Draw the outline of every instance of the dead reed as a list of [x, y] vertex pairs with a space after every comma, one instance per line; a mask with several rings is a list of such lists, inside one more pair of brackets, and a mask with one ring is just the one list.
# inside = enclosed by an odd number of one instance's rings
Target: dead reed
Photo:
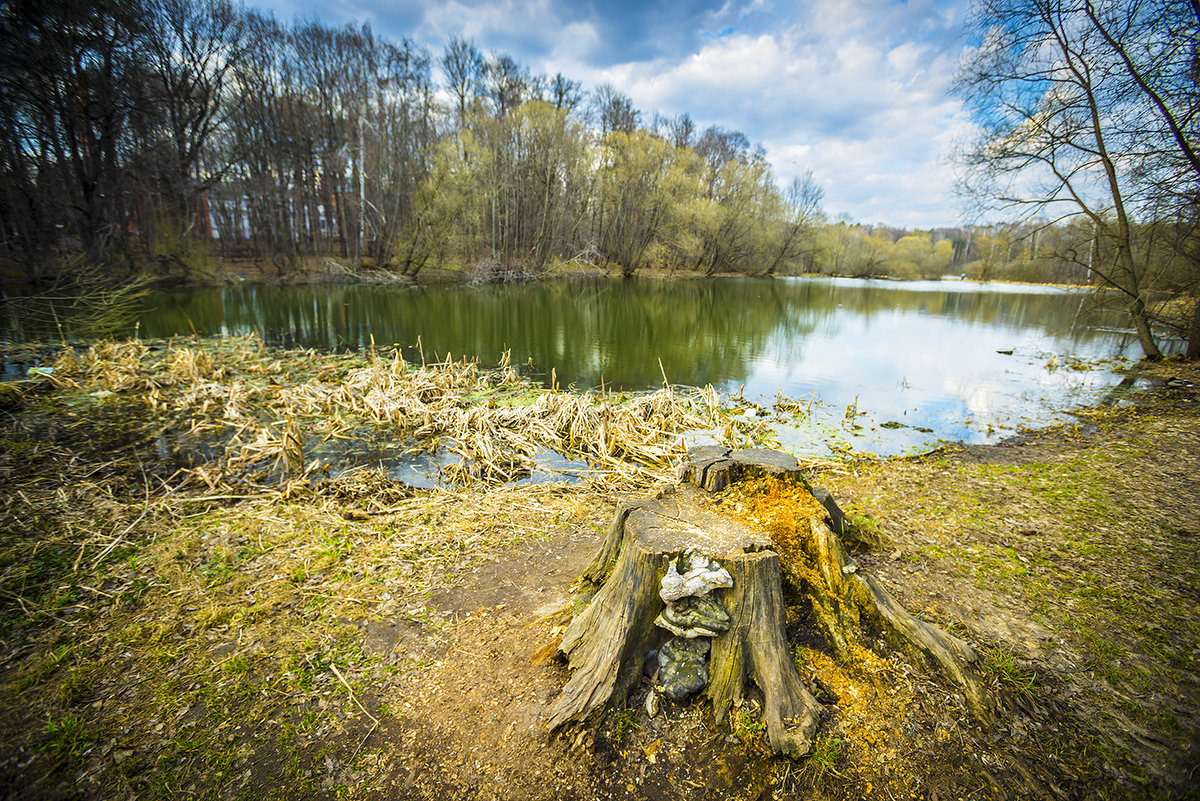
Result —
[[715, 390], [665, 385], [657, 391], [631, 394], [606, 391], [564, 392], [546, 388], [517, 374], [505, 353], [496, 369], [483, 369], [476, 361], [449, 357], [434, 364], [410, 365], [397, 350], [385, 357], [372, 349], [367, 355], [319, 354], [310, 350], [268, 350], [256, 337], [198, 340], [152, 348], [141, 342], [102, 342], [79, 354], [66, 349], [56, 362], [53, 376], [58, 385], [92, 393], [116, 393], [142, 398], [151, 409], [168, 413], [189, 433], [225, 442], [224, 455], [193, 470], [193, 479], [215, 488], [249, 472], [296, 478], [337, 468], [305, 453], [329, 441], [367, 438], [405, 443], [413, 451], [443, 450], [460, 458], [444, 471], [453, 483], [505, 483], [530, 474], [537, 453], [549, 451], [589, 463], [592, 480], [607, 483], [647, 482], [665, 478], [686, 448], [683, 433], [707, 429], [731, 447], [748, 443], [761, 434], [761, 425], [726, 413]]

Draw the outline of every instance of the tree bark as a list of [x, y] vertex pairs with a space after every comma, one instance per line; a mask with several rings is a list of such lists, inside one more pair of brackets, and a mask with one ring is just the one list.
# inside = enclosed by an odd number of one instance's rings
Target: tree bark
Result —
[[943, 675], [959, 686], [969, 707], [979, 718], [988, 718], [993, 705], [972, 665], [978, 660], [970, 646], [937, 627], [915, 618], [853, 560], [837, 534], [830, 528], [828, 510], [800, 474], [794, 459], [782, 452], [758, 449], [731, 451], [718, 448], [697, 448], [689, 452], [689, 461], [681, 472], [683, 478], [714, 492], [738, 481], [767, 476], [798, 483], [813, 502], [807, 507], [821, 511], [795, 520], [794, 540], [772, 543], [785, 559], [785, 574], [814, 605], [827, 642], [843, 657], [850, 656], [849, 637], [859, 636], [865, 630], [874, 630], [883, 636], [891, 646], [934, 673]]
[[1144, 301], [1139, 295], [1130, 302], [1130, 313], [1132, 322], [1146, 359], [1150, 361], [1161, 361], [1162, 353], [1152, 329]]
[[[850, 642], [870, 630], [915, 661], [945, 676], [960, 688], [971, 710], [984, 719], [990, 715], [991, 704], [972, 666], [976, 656], [967, 644], [913, 617], [872, 578], [862, 573], [825, 520], [825, 508], [811, 496], [793, 457], [775, 451], [694, 448], [680, 476], [685, 484], [666, 490], [658, 499], [627, 502], [619, 505], [602, 548], [580, 579], [581, 599], [590, 601], [566, 628], [559, 648], [573, 672], [547, 717], [550, 731], [588, 721], [608, 707], [620, 706], [644, 675], [648, 654], [670, 639], [670, 633], [654, 625], [665, 605], [659, 590], [669, 565], [691, 551], [701, 553], [729, 572], [733, 585], [711, 591], [730, 618], [729, 628], [713, 637], [708, 662], [708, 681], [702, 692], [720, 723], [755, 684], [763, 699], [763, 718], [772, 750], [797, 757], [809, 751], [824, 711], [798, 674], [785, 630], [784, 579], [810, 600], [822, 637], [838, 655], [850, 656]], [[784, 542], [720, 508], [714, 494], [736, 482], [767, 476], [805, 493], [805, 502]]]
[[745, 697], [747, 682], [751, 675], [764, 696], [763, 709], [769, 743], [776, 753], [799, 756], [808, 752], [824, 710], [800, 679], [784, 629], [784, 613], [779, 556], [772, 551], [765, 550], [748, 554], [730, 564], [735, 586], [726, 595], [725, 602], [734, 622], [734, 626], [714, 643], [710, 661], [710, 682], [706, 692], [717, 720], [724, 720], [733, 703]]
[[1200, 299], [1196, 299], [1193, 306], [1186, 353], [1186, 357], [1193, 360], [1200, 359]]
[[823, 709], [799, 679], [785, 635], [779, 561], [769, 538], [707, 508], [707, 499], [694, 487], [682, 486], [657, 500], [623, 504], [617, 511], [604, 546], [582, 578], [584, 582], [603, 581], [603, 586], [566, 629], [560, 648], [574, 672], [548, 716], [550, 730], [584, 720], [603, 707], [619, 705], [642, 677], [647, 653], [670, 637], [653, 623], [665, 605], [658, 593], [669, 563], [693, 548], [716, 561], [733, 576], [734, 587], [715, 591], [734, 623], [713, 641], [709, 685], [705, 691], [719, 720], [743, 696], [751, 673], [764, 696], [764, 716], [772, 746], [779, 752], [798, 756], [808, 751]]

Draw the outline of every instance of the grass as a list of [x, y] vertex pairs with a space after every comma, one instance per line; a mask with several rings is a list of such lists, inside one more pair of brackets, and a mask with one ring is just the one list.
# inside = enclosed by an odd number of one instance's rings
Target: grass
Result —
[[[64, 372], [71, 383], [40, 383], [1, 424], [0, 475], [14, 490], [0, 499], [0, 625], [7, 667], [0, 677], [0, 748], [32, 754], [31, 772], [86, 796], [242, 798], [361, 794], [371, 721], [356, 704], [360, 700], [385, 727], [394, 723], [373, 693], [394, 677], [415, 680], [446, 658], [436, 652], [367, 653], [362, 632], [369, 623], [400, 621], [439, 643], [448, 624], [430, 598], [483, 565], [482, 557], [572, 526], [589, 529], [597, 509], [607, 510], [624, 481], [645, 481], [674, 435], [629, 444], [648, 459], [628, 472], [604, 473], [595, 485], [508, 487], [484, 467], [457, 487], [414, 491], [373, 470], [332, 477], [308, 468], [317, 440], [349, 430], [389, 437], [406, 426], [390, 418], [377, 427], [361, 409], [373, 390], [398, 402], [446, 389], [444, 404], [431, 412], [430, 442], [472, 414], [478, 454], [510, 433], [533, 436], [555, 417], [521, 413], [510, 428], [500, 414], [540, 403], [580, 422], [579, 442], [596, 435], [586, 424], [606, 399], [567, 402], [461, 363], [398, 371], [385, 357], [272, 353], [247, 340], [149, 348], [105, 346]], [[1189, 715], [1145, 699], [1142, 688], [1187, 688], [1194, 677], [1200, 634], [1188, 593], [1200, 578], [1187, 546], [1193, 526], [1170, 503], [1181, 494], [1162, 491], [1164, 472], [1185, 468], [1195, 431], [1183, 430], [1147, 449], [1136, 439], [1064, 459], [1039, 458], [1024, 464], [965, 464], [950, 458], [853, 465], [855, 519], [904, 551], [894, 565], [900, 579], [949, 570], [973, 591], [1025, 606], [1084, 660], [1080, 667], [1129, 697], [1112, 709], [1124, 719], [1177, 740], [1195, 732]], [[840, 715], [879, 716], [880, 726], [823, 729], [806, 764], [810, 783], [853, 773], [857, 753], [891, 749], [882, 734], [923, 702], [897, 665], [880, 658], [866, 662], [872, 696], [838, 683]], [[1015, 643], [982, 653], [990, 676], [1012, 695], [1042, 697], [1045, 674]], [[163, 425], [220, 446], [213, 461], [165, 473], [146, 447]], [[730, 720], [732, 733], [755, 750], [763, 743], [760, 716], [747, 703]], [[288, 418], [307, 433], [303, 476], [283, 469]], [[795, 653], [797, 664], [826, 678], [846, 673], [818, 650]], [[658, 425], [673, 419], [665, 393], [661, 417], [644, 397], [610, 397], [609, 408], [633, 402]], [[1132, 424], [1148, 439], [1162, 420], [1106, 418], [1113, 437]], [[618, 714], [619, 735], [633, 741], [648, 736], [630, 710]], [[958, 619], [929, 594], [922, 615], [943, 625]], [[570, 428], [551, 428], [550, 442], [570, 442]], [[1117, 765], [1125, 752], [1106, 744], [1105, 758]], [[335, 396], [352, 384], [360, 396], [351, 403]], [[831, 486], [840, 502], [851, 494], [845, 481]], [[1150, 459], [1159, 473], [1136, 470]]]
[[[1078, 632], [1093, 661], [1104, 661], [1120, 646], [1103, 627], [1117, 616], [1134, 624], [1129, 632], [1142, 648], [1155, 648], [1154, 636], [1148, 637], [1136, 621], [1157, 619], [1165, 613], [1183, 623], [1190, 617], [1186, 594], [1175, 581], [1144, 592], [1129, 593], [1128, 579], [1150, 583], [1154, 576], [1182, 569], [1185, 575], [1199, 575], [1191, 563], [1174, 561], [1179, 552], [1170, 550], [1172, 536], [1154, 537], [1138, 517], [1113, 514], [1127, 504], [1122, 495], [1130, 490], [1128, 482], [1113, 482], [1113, 461], [1122, 458], [1120, 450], [1105, 453], [1105, 462], [1091, 456], [1058, 464], [986, 465], [957, 467], [955, 485], [942, 488], [953, 499], [937, 513], [918, 514], [908, 526], [932, 532], [917, 550], [937, 562], [961, 565], [982, 589], [997, 585], [1028, 600], [1038, 613]], [[1016, 539], [970, 537], [965, 545], [952, 531], [957, 528], [979, 532], [1012, 531], [1011, 509], [998, 510], [992, 501], [998, 490], [1022, 495], [1019, 511], [1027, 517], [1018, 527], [1031, 532]], [[928, 465], [921, 473], [946, 470], [946, 461]], [[1117, 570], [1127, 579], [1113, 580]]]
[[[511, 373], [485, 374], [469, 362], [410, 369], [370, 357], [272, 353], [251, 340], [150, 348], [142, 343], [106, 344], [60, 357], [56, 381], [26, 388], [0, 431], [0, 476], [12, 490], [0, 498], [0, 631], [9, 661], [0, 681], [2, 748], [41, 748], [31, 769], [65, 782], [86, 762], [90, 780], [150, 798], [281, 797], [316, 792], [326, 761], [351, 754], [320, 754], [331, 733], [366, 717], [359, 705], [380, 677], [427, 668], [429, 657], [409, 653], [393, 665], [363, 651], [361, 627], [373, 617], [408, 620], [435, 634], [443, 620], [427, 608], [432, 591], [475, 569], [482, 554], [541, 536], [594, 511], [600, 487], [620, 484], [625, 469], [602, 472], [600, 486], [570, 490], [549, 483], [520, 489], [477, 479], [452, 488], [415, 492], [377, 472], [359, 469], [331, 479], [311, 470], [301, 481], [271, 470], [284, 456], [286, 428], [270, 421], [291, 418], [315, 429], [328, 416], [331, 438], [344, 426], [376, 425], [369, 414], [348, 407], [373, 391], [399, 405], [420, 400], [429, 412], [433, 438], [445, 437], [447, 420], [472, 417], [476, 448], [509, 436], [560, 436], [528, 413], [531, 404], [563, 413], [562, 431], [584, 442], [592, 412], [637, 416], [643, 423], [612, 430], [618, 457], [592, 456], [614, 466], [629, 454], [643, 454], [632, 476], [658, 472], [651, 464], [671, 451], [670, 420], [693, 421], [690, 404], [678, 393], [586, 399], [537, 391]], [[170, 474], [154, 463], [156, 437], [164, 424], [206, 441], [234, 434], [215, 461]], [[278, 784], [260, 786], [239, 767], [251, 752], [276, 764]], [[47, 722], [43, 730], [18, 726], [16, 710]], [[89, 748], [103, 742], [122, 757], [99, 759]], [[488, 421], [491, 414], [513, 414], [510, 426]], [[274, 453], [263, 431], [279, 440]]]
[[762, 739], [766, 731], [766, 724], [762, 719], [761, 709], [755, 701], [746, 701], [741, 703], [735, 703], [730, 712], [731, 719], [730, 734], [747, 746], [756, 745], [763, 747]]
[[966, 615], [967, 637], [984, 616], [1033, 620], [1053, 638], [1038, 644], [1026, 639], [996, 640], [1011, 630], [1002, 626], [981, 639], [994, 645], [981, 651], [981, 667], [996, 685], [1027, 703], [1041, 701], [1047, 654], [1060, 651], [1078, 662], [1066, 680], [1075, 684], [1092, 727], [1121, 744], [1109, 760], [1155, 784], [1139, 765], [1147, 758], [1125, 725], [1101, 710], [1125, 710], [1122, 715], [1148, 730], [1140, 736], [1181, 743], [1196, 735], [1200, 722], [1154, 699], [1190, 698], [1200, 691], [1200, 617], [1196, 613], [1194, 589], [1200, 582], [1193, 541], [1200, 522], [1194, 491], [1195, 454], [1200, 453], [1200, 431], [1192, 406], [1149, 400], [1142, 406], [1081, 415], [1093, 428], [1068, 426], [1039, 434], [994, 462], [959, 457], [956, 453], [858, 467], [859, 476], [839, 479], [822, 477], [823, 484], [842, 496], [856, 497], [842, 507], [873, 519], [907, 556], [915, 556], [913, 568], [888, 571], [905, 593], [927, 595], [931, 589], [958, 587], [950, 597]]
[[980, 666], [985, 675], [990, 675], [995, 682], [1007, 692], [1017, 696], [1026, 701], [1033, 700], [1036, 674], [1019, 663], [1016, 654], [1012, 649], [1000, 646], [987, 649], [983, 652], [980, 662]]
[[[346, 782], [322, 789], [326, 758], [347, 759], [372, 723], [357, 704], [371, 695], [381, 676], [428, 668], [428, 657], [410, 653], [387, 665], [362, 650], [361, 625], [377, 617], [417, 621], [424, 631], [436, 634], [444, 619], [426, 607], [432, 591], [478, 566], [480, 555], [539, 537], [605, 506], [591, 488], [473, 486], [416, 493], [370, 471], [279, 488], [173, 489], [151, 476], [159, 492], [148, 501], [136, 484], [146, 478], [136, 463], [71, 459], [63, 442], [38, 442], [36, 429], [15, 432], [28, 445], [18, 459], [0, 452], [0, 468], [21, 491], [0, 501], [7, 525], [0, 533], [2, 604], [10, 604], [0, 620], [11, 661], [0, 682], [3, 707], [46, 720], [45, 730], [3, 726], [0, 748], [39, 748], [30, 775], [48, 773], [51, 782], [69, 782], [81, 766], [109, 792], [144, 797], [284, 797], [353, 790]], [[356, 721], [366, 722], [340, 752], [319, 752]], [[248, 753], [273, 777], [269, 785], [244, 775]], [[114, 450], [103, 438], [79, 437], [97, 451]], [[127, 531], [126, 546], [105, 551], [115, 532]], [[347, 520], [346, 510], [369, 510], [365, 519]], [[97, 756], [101, 742], [120, 757]], [[83, 432], [83, 417], [66, 424]], [[71, 475], [72, 463], [91, 478]], [[80, 784], [78, 794], [101, 793]]]
[[45, 741], [41, 748], [54, 759], [69, 768], [77, 767], [83, 760], [95, 739], [95, 732], [78, 716], [70, 712], [48, 719], [43, 729]]
[[843, 744], [841, 739], [830, 734], [821, 734], [814, 740], [811, 751], [804, 765], [806, 771], [815, 785], [819, 786], [828, 774], [839, 775], [837, 768], [842, 756]]
[[641, 725], [638, 720], [636, 710], [628, 706], [623, 706], [610, 713], [609, 720], [613, 738], [616, 742], [620, 743], [630, 734], [641, 729]]

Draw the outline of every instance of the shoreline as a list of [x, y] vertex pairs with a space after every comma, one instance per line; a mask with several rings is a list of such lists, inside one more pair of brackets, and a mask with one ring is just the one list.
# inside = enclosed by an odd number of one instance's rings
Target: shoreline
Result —
[[[1079, 801], [1105, 793], [1137, 798], [1177, 789], [1196, 758], [1186, 745], [1199, 728], [1200, 677], [1188, 654], [1200, 652], [1200, 624], [1186, 594], [1198, 568], [1187, 561], [1191, 532], [1200, 531], [1200, 502], [1191, 491], [1200, 456], [1200, 368], [1176, 363], [1149, 367], [1163, 382], [1127, 406], [1077, 409], [1085, 424], [1042, 428], [1028, 440], [904, 458], [816, 464], [814, 480], [831, 492], [869, 547], [855, 556], [902, 603], [971, 643], [1007, 712], [990, 728], [966, 720], [939, 681], [885, 657], [886, 679], [843, 675], [812, 643], [796, 647], [806, 669], [847, 697], [822, 727], [818, 755], [799, 761], [770, 759], [752, 725], [721, 730], [688, 705], [672, 705], [653, 720], [635, 703], [573, 742], [546, 739], [540, 720], [565, 679], [564, 668], [538, 654], [554, 642], [572, 583], [594, 555], [617, 503], [655, 490], [651, 476], [613, 487], [591, 484], [415, 490], [368, 470], [318, 483], [225, 483], [162, 486], [143, 472], [155, 438], [122, 443], [121, 416], [141, 406], [140, 374], [115, 362], [113, 395], [55, 388], [4, 415], [0, 478], [13, 489], [3, 504], [3, 564], [35, 573], [6, 581], [1, 628], [0, 783], [27, 797], [165, 798], [176, 792], [381, 799], [386, 797], [575, 798], [695, 797], [695, 790], [746, 801], [771, 788], [822, 801], [852, 794], [935, 792], [942, 798], [964, 797], [984, 783], [1022, 797], [1053, 783]], [[227, 404], [232, 396], [198, 383], [158, 388], [160, 405], [178, 392]], [[168, 363], [182, 376], [209, 369], [189, 342]], [[878, 692], [885, 718], [854, 704], [852, 694]], [[341, 381], [368, 362], [325, 370], [323, 357], [311, 369]], [[1172, 743], [1168, 759], [1136, 738]], [[1150, 602], [1161, 630], [1144, 629]], [[1175, 703], [1144, 704], [1146, 692]], [[108, 441], [93, 434], [115, 424]], [[1116, 618], [1117, 603], [1136, 604]]]
[[[821, 273], [778, 273], [770, 275], [734, 272], [707, 275], [701, 272], [647, 268], [640, 269], [630, 278], [623, 277], [618, 268], [562, 264], [552, 266], [540, 272], [526, 272], [515, 270], [511, 278], [487, 276], [472, 268], [448, 266], [422, 268], [415, 277], [392, 272], [369, 264], [352, 269], [331, 257], [316, 260], [324, 264], [297, 267], [283, 274], [270, 264], [246, 259], [213, 259], [214, 266], [178, 275], [145, 274], [148, 286], [155, 289], [195, 289], [236, 285], [258, 286], [349, 285], [428, 285], [586, 279], [684, 281], [730, 278], [836, 278], [886, 282], [899, 284], [928, 281], [967, 282], [987, 285], [1045, 287], [1080, 289], [1101, 288], [1091, 284], [1038, 283], [1002, 279], [981, 281], [949, 274], [933, 277], [908, 277]], [[29, 283], [5, 275], [0, 285], [9, 288], [28, 288]]]
[[[623, 277], [618, 271], [591, 267], [559, 267], [549, 269], [543, 273], [515, 278], [510, 282], [568, 280], [659, 281], [698, 281], [736, 278], [762, 280], [802, 278], [847, 279], [886, 282], [900, 285], [921, 282], [970, 283], [984, 285], [1044, 287], [1067, 289], [1103, 289], [1090, 284], [1039, 283], [1008, 280], [990, 280], [962, 279], [949, 275], [926, 278], [905, 278], [890, 276], [867, 276], [847, 274], [810, 273], [768, 275], [745, 273], [719, 273], [711, 276], [702, 273], [643, 268], [630, 278]], [[178, 288], [199, 288], [242, 283], [259, 286], [345, 284], [356, 285], [395, 284], [399, 285], [492, 284], [509, 282], [505, 280], [480, 280], [465, 269], [425, 268], [415, 278], [397, 275], [382, 276], [377, 280], [365, 280], [335, 272], [311, 273], [291, 278], [252, 277], [237, 273], [218, 273], [208, 280], [172, 285]]]

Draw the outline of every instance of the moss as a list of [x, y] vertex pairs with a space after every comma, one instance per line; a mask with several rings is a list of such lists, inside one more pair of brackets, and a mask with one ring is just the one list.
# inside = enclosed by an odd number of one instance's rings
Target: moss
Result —
[[[1092, 710], [1121, 705], [1120, 698], [1173, 698], [1194, 694], [1200, 631], [1193, 594], [1200, 571], [1194, 558], [1194, 485], [1198, 441], [1195, 409], [1149, 397], [1152, 414], [1139, 407], [1104, 410], [1090, 429], [1043, 432], [1014, 447], [971, 449], [970, 458], [919, 459], [859, 465], [860, 476], [847, 480], [825, 477], [821, 481], [833, 491], [852, 492], [862, 509], [896, 534], [899, 547], [927, 558], [935, 588], [960, 587], [964, 577], [974, 586], [954, 596], [967, 632], [1009, 614], [1018, 618], [1010, 630], [1021, 631], [1024, 608], [1053, 636], [1053, 643], [1035, 647], [1028, 635], [981, 650], [991, 679], [1011, 693], [1041, 697], [1044, 690], [1026, 675], [1014, 672], [1010, 657], [1034, 658], [1059, 649], [1082, 658], [1081, 671], [1104, 679], [1097, 685], [1081, 684]], [[1150, 713], [1139, 700], [1124, 715], [1172, 742], [1194, 737], [1197, 721]], [[927, 593], [922, 569], [909, 574], [900, 564], [888, 574], [908, 593]], [[1137, 775], [1135, 745], [1110, 748], [1102, 758]], [[1103, 721], [1093, 724], [1125, 744], [1120, 725]]]

